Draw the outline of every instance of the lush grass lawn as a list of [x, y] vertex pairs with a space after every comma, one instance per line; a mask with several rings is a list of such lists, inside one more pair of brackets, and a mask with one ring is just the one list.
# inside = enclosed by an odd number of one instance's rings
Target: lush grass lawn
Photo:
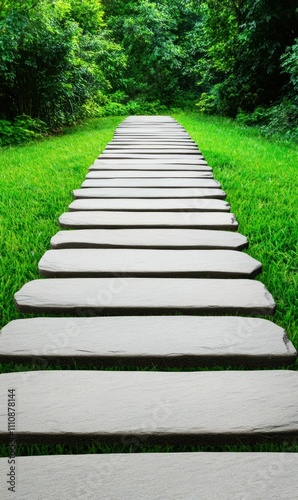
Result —
[[[223, 119], [186, 114], [178, 114], [174, 117], [183, 125], [199, 145], [204, 155], [214, 170], [215, 178], [221, 182], [240, 225], [240, 231], [249, 238], [250, 246], [248, 253], [263, 263], [263, 272], [260, 278], [274, 296], [278, 307], [273, 321], [284, 327], [297, 348], [298, 343], [296, 291], [297, 279], [297, 205], [297, 178], [298, 154], [295, 147], [261, 138], [252, 130], [247, 129]], [[50, 246], [50, 238], [59, 230], [57, 219], [67, 208], [72, 199], [71, 191], [80, 186], [90, 165], [111, 138], [117, 124], [124, 119], [115, 117], [92, 120], [67, 131], [64, 135], [29, 145], [2, 150], [0, 159], [1, 197], [0, 227], [1, 235], [1, 327], [16, 318], [23, 317], [14, 309], [13, 294], [28, 281], [39, 277], [37, 267], [39, 259]], [[19, 445], [19, 454], [43, 454], [73, 452], [124, 451], [118, 447], [71, 448], [48, 446], [40, 447]], [[218, 447], [217, 450], [236, 450], [259, 451], [298, 450], [298, 446], [293, 443], [274, 444], [256, 445], [252, 447]], [[0, 365], [0, 372], [32, 369], [31, 365]], [[170, 451], [172, 448], [145, 448], [139, 451]], [[0, 454], [5, 457], [7, 450], [4, 446]], [[209, 450], [212, 448], [193, 448], [193, 450]], [[56, 369], [60, 367], [54, 366], [46, 369]]]

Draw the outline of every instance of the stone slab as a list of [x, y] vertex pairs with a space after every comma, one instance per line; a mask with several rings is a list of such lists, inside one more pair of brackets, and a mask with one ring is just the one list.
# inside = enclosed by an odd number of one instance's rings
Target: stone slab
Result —
[[15, 303], [19, 311], [26, 312], [73, 313], [81, 315], [95, 315], [104, 311], [119, 312], [124, 311], [129, 314], [144, 313], [151, 313], [187, 311], [188, 313], [215, 314], [225, 313], [252, 315], [272, 315], [275, 310], [275, 304], [271, 295], [261, 282], [246, 279], [232, 280], [225, 279], [141, 278], [114, 277], [112, 278], [79, 278], [41, 279], [28, 282], [15, 295]]
[[191, 178], [195, 179], [202, 178], [213, 178], [213, 174], [212, 171], [193, 171], [165, 170], [161, 171], [143, 170], [138, 171], [132, 170], [119, 170], [121, 171], [113, 170], [115, 171], [107, 170], [92, 170], [86, 175], [86, 179], [110, 179], [123, 178], [121, 179], [134, 178], [143, 179], [147, 178], [151, 179], [164, 178], [166, 179], [171, 178], [187, 179]]
[[161, 160], [168, 160], [174, 163], [187, 164], [198, 164], [200, 160], [204, 160], [204, 157], [196, 153], [192, 155], [180, 154], [166, 154], [158, 153], [160, 154], [138, 153], [106, 153], [102, 152], [100, 158], [105, 160], [112, 159], [120, 160], [121, 159], [145, 159], [158, 161]]
[[1, 374], [0, 379], [0, 440], [6, 442], [9, 437], [7, 422], [7, 408], [8, 390], [14, 388], [17, 399], [16, 416], [18, 441], [23, 442], [82, 443], [86, 444], [99, 442], [129, 444], [133, 443], [138, 445], [156, 443], [178, 444], [221, 443], [249, 443], [298, 439], [298, 372], [286, 370], [199, 372], [177, 373], [173, 372], [93, 371], [51, 371]]
[[160, 199], [169, 198], [173, 199], [178, 198], [182, 198], [197, 199], [201, 198], [212, 199], [226, 199], [226, 194], [223, 190], [214, 188], [190, 188], [178, 189], [174, 188], [172, 189], [168, 188], [164, 189], [160, 188], [90, 188], [83, 188], [72, 191], [75, 199], [84, 198], [125, 198], [130, 199], [134, 198], [141, 199]]
[[187, 212], [183, 213], [177, 212], [173, 213], [163, 212], [140, 212], [96, 211], [94, 212], [90, 211], [82, 212], [66, 212], [59, 217], [59, 223], [61, 227], [73, 228], [75, 229], [120, 228], [187, 228], [225, 230], [237, 231], [238, 225], [234, 214], [230, 213], [212, 212], [199, 213], [197, 212]]
[[[283, 499], [294, 500], [298, 487], [298, 455], [294, 453], [168, 453], [164, 454], [154, 453], [118, 454], [19, 457], [17, 461], [18, 473], [17, 493], [21, 493], [22, 500], [41, 500], [40, 494], [42, 490], [42, 500], [62, 499], [67, 500], [81, 499], [98, 500], [100, 491], [100, 500], [121, 500], [125, 499], [136, 500], [168, 499], [175, 500], [210, 500], [214, 499], [229, 500], [235, 499], [256, 500], [279, 500]], [[6, 478], [7, 470], [7, 458], [0, 458], [0, 495], [2, 499], [8, 498]], [[37, 475], [32, 471], [38, 471]]]
[[196, 200], [186, 199], [163, 199], [159, 200], [153, 199], [91, 199], [79, 199], [72, 202], [69, 206], [69, 211], [102, 211], [106, 210], [121, 211], [152, 211], [181, 212], [185, 211], [196, 212], [230, 212], [230, 206], [226, 201], [213, 199], [200, 199]]
[[47, 251], [40, 260], [38, 268], [41, 275], [48, 278], [71, 277], [94, 277], [117, 276], [142, 277], [170, 277], [225, 278], [253, 278], [262, 271], [262, 264], [245, 253], [228, 250], [182, 250], [128, 249], [58, 249]]
[[105, 162], [100, 160], [96, 160], [93, 165], [90, 166], [89, 170], [112, 171], [128, 171], [126, 170], [135, 171], [144, 171], [148, 172], [155, 171], [163, 171], [167, 170], [171, 171], [196, 172], [196, 173], [203, 172], [211, 172], [212, 168], [206, 164], [208, 163], [202, 160], [199, 164], [195, 165], [181, 165], [169, 162], [169, 161], [160, 162], [156, 163], [157, 162], [143, 161], [137, 162], [133, 160], [131, 161], [122, 160], [120, 161], [115, 161], [111, 160]]
[[120, 145], [117, 143], [112, 142], [107, 145], [104, 151], [109, 152], [107, 151], [112, 151], [112, 152], [120, 150], [124, 152], [124, 151], [128, 151], [126, 150], [139, 152], [139, 150], [143, 151], [148, 150], [150, 154], [156, 152], [160, 153], [162, 151], [173, 153], [177, 153], [188, 154], [188, 151], [190, 151], [192, 155], [195, 151], [195, 153], [199, 153], [198, 147], [193, 144], [179, 144], [179, 145], [171, 143], [172, 144], [156, 144], [158, 143], [149, 144], [144, 141], [143, 144], [135, 144], [130, 142]]
[[271, 322], [263, 319], [238, 317], [154, 316], [66, 318], [39, 318], [15, 320], [3, 328], [0, 337], [0, 362], [49, 362], [68, 363], [73, 360], [77, 363], [116, 364], [121, 362], [147, 366], [151, 363], [155, 365], [191, 367], [220, 365], [225, 366], [265, 367], [282, 366], [294, 363], [297, 355], [296, 351], [283, 329]]
[[82, 183], [81, 188], [165, 188], [163, 189], [171, 188], [175, 189], [196, 188], [215, 188], [217, 189], [222, 187], [219, 182], [213, 179], [166, 179], [162, 178], [154, 179], [147, 178], [143, 179], [125, 179], [117, 178], [115, 179], [87, 179]]
[[51, 240], [51, 248], [143, 248], [208, 249], [228, 249], [241, 250], [248, 247], [248, 242], [246, 237], [236, 232], [209, 230], [177, 229], [112, 229], [88, 230], [65, 231], [59, 231]]
[[126, 148], [124, 147], [119, 148], [111, 147], [106, 147], [102, 154], [103, 158], [105, 156], [113, 157], [114, 156], [119, 157], [123, 155], [135, 155], [171, 155], [194, 155], [203, 158], [196, 147], [192, 147], [188, 146], [183, 148], [175, 148], [172, 146], [167, 148], [163, 147], [159, 147], [155, 146], [151, 148], [149, 148], [143, 145], [142, 147], [135, 147], [131, 146]]
[[147, 138], [137, 138], [131, 137], [126, 139], [125, 137], [114, 137], [113, 140], [108, 143], [108, 145], [118, 146], [123, 145], [128, 145], [133, 144], [137, 146], [148, 145], [152, 146], [157, 145], [159, 146], [164, 145], [168, 146], [171, 145], [187, 145], [194, 146], [198, 147], [197, 143], [193, 140], [189, 138], [178, 139], [174, 139], [166, 138], [168, 139], [158, 138], [153, 138], [155, 139], [150, 138], [146, 139]]

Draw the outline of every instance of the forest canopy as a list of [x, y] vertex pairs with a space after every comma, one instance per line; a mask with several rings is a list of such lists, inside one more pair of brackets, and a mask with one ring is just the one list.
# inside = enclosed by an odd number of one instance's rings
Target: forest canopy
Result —
[[162, 112], [172, 107], [183, 108], [195, 106], [199, 112], [219, 114], [239, 119], [244, 123], [276, 128], [287, 134], [297, 134], [298, 107], [298, 41], [296, 0], [289, 0], [285, 3], [277, 0], [160, 0], [155, 2], [144, 0], [0, 0], [0, 134], [8, 140], [19, 132], [20, 140], [24, 129], [28, 135], [47, 130], [53, 131], [86, 117], [112, 114], [155, 113]]

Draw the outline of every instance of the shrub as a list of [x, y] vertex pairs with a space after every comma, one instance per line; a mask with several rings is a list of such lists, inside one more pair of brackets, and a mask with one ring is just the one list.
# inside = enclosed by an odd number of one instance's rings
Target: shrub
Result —
[[42, 120], [38, 119], [33, 119], [30, 117], [25, 115], [21, 115], [16, 117], [12, 122], [7, 120], [0, 120], [0, 146], [14, 145], [19, 144], [33, 140], [42, 138], [48, 131], [48, 127]]

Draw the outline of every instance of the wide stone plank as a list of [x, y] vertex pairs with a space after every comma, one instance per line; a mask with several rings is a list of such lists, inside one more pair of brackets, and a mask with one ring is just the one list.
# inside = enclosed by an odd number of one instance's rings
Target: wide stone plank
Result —
[[[260, 500], [268, 499], [273, 500], [294, 499], [298, 488], [298, 455], [293, 453], [137, 453], [119, 454], [18, 457], [17, 462], [17, 492], [21, 492], [22, 500], [41, 500], [41, 493], [43, 500], [61, 499], [66, 500], [83, 499], [98, 500], [100, 494], [100, 500], [121, 500], [125, 499], [136, 500], [168, 499], [175, 500], [209, 500], [214, 499], [229, 500], [233, 499]], [[0, 495], [3, 499], [7, 498], [7, 458], [0, 458]]]
[[163, 199], [159, 200], [153, 199], [91, 199], [78, 199], [72, 202], [69, 206], [69, 211], [102, 211], [106, 210], [121, 211], [154, 211], [179, 212], [183, 211], [200, 212], [230, 212], [230, 206], [226, 201], [213, 199], [201, 199], [195, 200], [185, 199]]
[[137, 278], [115, 277], [112, 278], [81, 278], [41, 279], [28, 282], [15, 295], [15, 303], [19, 311], [26, 312], [34, 312], [69, 313], [93, 315], [100, 313], [104, 310], [116, 312], [136, 313], [186, 311], [190, 313], [213, 314], [225, 313], [254, 315], [258, 314], [269, 315], [275, 312], [275, 304], [271, 295], [261, 282], [244, 279], [235, 280], [219, 279], [151, 278]]
[[248, 244], [247, 238], [239, 233], [227, 231], [180, 229], [103, 229], [99, 230], [89, 230], [59, 231], [51, 240], [51, 248], [143, 248], [208, 249], [229, 249], [240, 250], [247, 248]]
[[112, 157], [115, 155], [116, 157], [120, 157], [123, 155], [127, 156], [128, 155], [161, 155], [159, 156], [168, 155], [193, 155], [203, 158], [203, 156], [199, 153], [198, 148], [189, 146], [182, 148], [183, 147], [177, 148], [170, 147], [168, 148], [160, 148], [156, 147], [150, 148], [144, 146], [140, 148], [137, 148], [132, 146], [127, 148], [123, 147], [119, 149], [120, 148], [106, 147], [105, 150], [100, 154], [104, 157], [107, 156]]
[[149, 179], [166, 178], [164, 179], [172, 178], [187, 179], [191, 178], [195, 179], [202, 178], [213, 178], [213, 174], [212, 171], [192, 171], [166, 170], [160, 171], [144, 170], [136, 171], [134, 170], [108, 171], [100, 169], [94, 170], [93, 169], [86, 175], [86, 179], [98, 179], [100, 178], [105, 179], [128, 178]]
[[238, 317], [154, 316], [121, 317], [67, 318], [39, 318], [15, 320], [3, 328], [0, 337], [0, 362], [29, 362], [55, 362], [62, 363], [66, 362], [106, 364], [121, 363], [133, 363], [139, 365], [159, 364], [163, 366], [210, 366], [214, 365], [229, 366], [264, 367], [294, 364], [297, 354], [283, 329], [271, 322], [263, 319]]
[[183, 144], [176, 145], [172, 143], [168, 145], [163, 143], [164, 144], [149, 144], [145, 141], [141, 144], [134, 144], [130, 142], [119, 146], [119, 144], [114, 142], [110, 143], [106, 146], [104, 151], [109, 152], [107, 151], [112, 151], [112, 152], [120, 150], [127, 151], [127, 150], [132, 151], [132, 150], [137, 152], [141, 151], [148, 150], [150, 154], [156, 152], [160, 153], [162, 151], [173, 153], [177, 153], [188, 154], [188, 151], [190, 151], [192, 155], [195, 151], [195, 153], [199, 153], [198, 147], [195, 145], [186, 144], [182, 145]]
[[147, 178], [143, 179], [125, 179], [117, 178], [115, 179], [87, 179], [82, 183], [81, 188], [165, 188], [163, 189], [171, 188], [175, 189], [196, 188], [217, 188], [215, 189], [221, 188], [221, 184], [217, 181], [213, 179], [166, 179], [162, 178], [154, 179]]
[[108, 143], [108, 145], [118, 146], [123, 145], [128, 146], [131, 144], [138, 146], [148, 145], [153, 146], [157, 145], [158, 147], [163, 145], [167, 146], [174, 145], [174, 146], [178, 145], [185, 146], [189, 145], [198, 147], [197, 143], [193, 140], [189, 138], [177, 139], [172, 139], [154, 138], [156, 139], [148, 138], [135, 138], [131, 137], [126, 139], [125, 137], [114, 137], [113, 140]]
[[83, 188], [72, 191], [75, 199], [84, 198], [116, 198], [159, 199], [170, 198], [172, 199], [179, 198], [200, 199], [198, 198], [219, 199], [226, 199], [226, 194], [222, 189], [210, 188], [186, 188], [182, 189], [172, 188], [174, 189], [166, 188], [165, 189], [159, 188]]
[[245, 253], [228, 250], [185, 250], [121, 249], [58, 249], [47, 251], [41, 259], [38, 266], [40, 274], [46, 277], [96, 277], [115, 276], [146, 277], [186, 277], [209, 278], [253, 278], [262, 271], [262, 264]]
[[66, 212], [59, 217], [59, 223], [61, 227], [73, 228], [77, 229], [116, 228], [181, 228], [212, 229], [237, 231], [238, 225], [234, 214], [230, 213], [214, 212], [207, 212], [203, 213], [195, 212], [186, 212], [182, 213], [178, 212], [173, 213], [169, 212], [140, 212], [96, 211], [94, 212], [90, 211], [82, 212]]
[[203, 156], [196, 153], [192, 155], [180, 154], [161, 154], [163, 153], [156, 154], [150, 153], [152, 154], [146, 153], [130, 153], [126, 152], [122, 153], [106, 153], [102, 152], [100, 157], [104, 160], [113, 159], [119, 160], [122, 159], [145, 159], [158, 161], [161, 160], [166, 160], [174, 162], [172, 163], [191, 164], [198, 164], [200, 160], [204, 160]]
[[4, 443], [10, 436], [7, 424], [7, 391], [13, 388], [17, 397], [16, 416], [18, 441], [27, 442], [80, 443], [113, 442], [142, 445], [146, 443], [189, 444], [249, 443], [298, 439], [298, 374], [294, 371], [282, 370], [199, 372], [176, 373], [172, 372], [94, 371], [51, 371], [0, 374], [0, 440]]
[[208, 166], [206, 161], [202, 160], [199, 165], [187, 165], [171, 163], [170, 161], [158, 162], [159, 163], [144, 160], [137, 162], [133, 160], [129, 161], [124, 160], [118, 161], [111, 160], [106, 162], [99, 160], [95, 160], [94, 164], [90, 166], [89, 170], [112, 171], [142, 171], [150, 172], [163, 171], [167, 170], [172, 171], [198, 172], [212, 172], [212, 168]]

